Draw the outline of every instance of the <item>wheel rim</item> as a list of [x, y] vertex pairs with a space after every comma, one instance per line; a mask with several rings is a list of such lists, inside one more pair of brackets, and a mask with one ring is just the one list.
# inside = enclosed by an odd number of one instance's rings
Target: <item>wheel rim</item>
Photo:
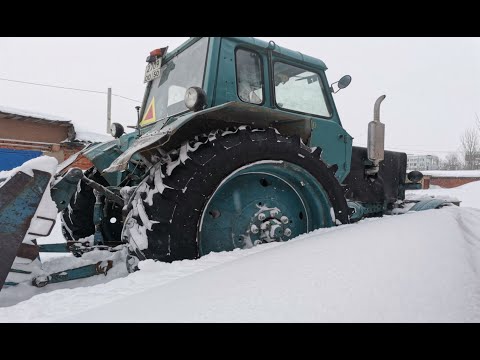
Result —
[[309, 172], [295, 164], [283, 161], [266, 160], [254, 163], [238, 169], [222, 181], [210, 198], [205, 207], [198, 226], [198, 241], [200, 257], [211, 252], [229, 251], [238, 248], [247, 248], [264, 243], [275, 241], [285, 241], [318, 228], [333, 226], [335, 222], [333, 210], [327, 194], [323, 187]]

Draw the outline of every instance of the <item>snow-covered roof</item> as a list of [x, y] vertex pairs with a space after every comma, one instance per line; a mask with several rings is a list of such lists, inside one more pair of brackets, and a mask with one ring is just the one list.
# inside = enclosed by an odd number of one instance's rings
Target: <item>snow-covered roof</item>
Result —
[[[58, 123], [63, 126], [72, 126], [75, 130], [76, 135], [74, 140], [84, 142], [101, 142], [108, 141], [112, 140], [112, 137], [106, 134], [101, 134], [85, 129], [81, 124], [80, 126], [76, 123], [71, 120], [59, 116], [32, 111], [26, 110], [3, 106], [0, 106], [0, 114], [6, 114], [24, 117], [27, 119], [30, 118], [47, 122], [53, 122]], [[68, 138], [64, 141], [70, 141]]]
[[0, 106], [0, 113], [16, 115], [25, 117], [34, 118], [50, 121], [63, 122], [71, 124], [71, 120], [69, 120], [65, 118], [59, 116], [36, 112], [21, 109], [11, 108], [13, 107]]
[[431, 170], [429, 171], [421, 171], [423, 175], [428, 175], [436, 177], [479, 177], [480, 179], [480, 170], [455, 170], [451, 171], [447, 170]]
[[113, 140], [113, 137], [109, 135], [105, 134], [101, 134], [89, 131], [81, 130], [76, 129], [76, 135], [75, 139], [79, 141], [98, 142], [102, 142], [109, 141]]

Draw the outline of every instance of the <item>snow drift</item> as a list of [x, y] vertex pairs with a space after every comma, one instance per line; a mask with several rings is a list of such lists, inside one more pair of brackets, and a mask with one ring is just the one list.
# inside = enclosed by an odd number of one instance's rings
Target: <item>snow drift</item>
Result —
[[[474, 182], [455, 189], [440, 189], [407, 192], [409, 198], [422, 196], [455, 197], [462, 201], [462, 207], [451, 206], [441, 209], [366, 220], [336, 228], [320, 229], [284, 243], [271, 243], [245, 250], [210, 254], [198, 260], [161, 263], [148, 260], [140, 263], [141, 270], [127, 276], [119, 252], [116, 270], [108, 274], [61, 284], [65, 288], [36, 289], [44, 292], [13, 306], [0, 308], [0, 322], [268, 322], [480, 322], [480, 182]], [[1, 292], [0, 303], [4, 305], [9, 292]]]

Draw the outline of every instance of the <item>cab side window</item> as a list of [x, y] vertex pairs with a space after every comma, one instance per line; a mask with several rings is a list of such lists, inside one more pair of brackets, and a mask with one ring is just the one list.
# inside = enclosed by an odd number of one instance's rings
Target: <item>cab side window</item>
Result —
[[262, 60], [259, 54], [255, 52], [243, 49], [238, 49], [236, 52], [236, 57], [237, 93], [240, 100], [248, 103], [259, 104], [263, 104], [264, 94], [264, 89], [262, 69]]
[[275, 98], [277, 106], [282, 109], [295, 111], [329, 118], [331, 116], [331, 112], [328, 106], [325, 89], [324, 88], [319, 74], [285, 63], [275, 61], [274, 66], [275, 94]]

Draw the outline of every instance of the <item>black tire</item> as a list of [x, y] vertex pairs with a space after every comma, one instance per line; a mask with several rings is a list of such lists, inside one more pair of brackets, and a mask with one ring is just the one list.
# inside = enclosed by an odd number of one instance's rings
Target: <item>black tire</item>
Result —
[[[80, 181], [76, 192], [71, 199], [68, 207], [62, 211], [61, 217], [62, 227], [62, 234], [66, 240], [78, 240], [94, 234], [95, 228], [93, 220], [93, 216], [95, 197], [91, 188], [81, 181]], [[85, 176], [90, 177], [95, 170], [92, 168], [85, 172]]]
[[[167, 262], [185, 259], [194, 259], [200, 256], [197, 242], [197, 225], [207, 201], [222, 181], [230, 174], [241, 167], [254, 162], [264, 160], [284, 160], [300, 166], [305, 169], [317, 179], [325, 190], [334, 209], [336, 219], [344, 224], [349, 222], [347, 205], [342, 187], [334, 175], [337, 166], [328, 168], [320, 157], [321, 149], [313, 150], [303, 144], [298, 136], [287, 137], [281, 135], [274, 129], [270, 128], [264, 131], [254, 131], [243, 127], [233, 132], [217, 131], [184, 144], [180, 150], [172, 152], [152, 168], [149, 174], [138, 187], [131, 199], [132, 210], [128, 214], [122, 233], [123, 240], [128, 241], [131, 254], [141, 259], [151, 258]], [[144, 211], [151, 223], [143, 224], [140, 209]], [[163, 192], [154, 192], [153, 197], [150, 191], [161, 186]], [[172, 162], [176, 165], [169, 175], [168, 167]], [[148, 242], [148, 247], [144, 239], [146, 235]]]
[[[95, 233], [95, 229], [93, 217], [95, 198], [92, 188], [80, 181], [79, 186], [80, 190], [75, 193], [66, 209], [62, 211], [61, 219], [62, 225], [62, 234], [66, 240], [77, 240], [91, 236]], [[102, 233], [105, 243], [112, 242], [119, 242], [121, 237], [121, 229], [123, 225], [121, 221], [121, 210], [110, 207], [108, 212], [117, 218], [117, 223], [111, 224], [108, 219], [104, 219], [102, 226]], [[95, 168], [91, 168], [85, 172], [85, 176], [105, 186], [109, 185], [105, 179], [97, 172]]]

